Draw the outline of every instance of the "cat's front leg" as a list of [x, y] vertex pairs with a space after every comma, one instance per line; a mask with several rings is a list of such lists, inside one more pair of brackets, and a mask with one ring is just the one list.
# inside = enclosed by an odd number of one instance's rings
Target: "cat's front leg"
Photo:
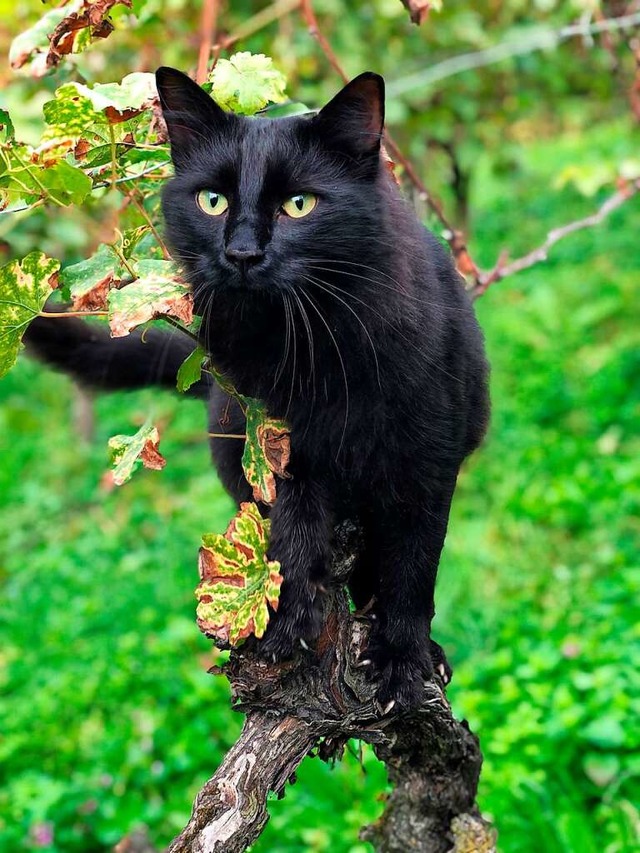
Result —
[[275, 660], [289, 659], [300, 645], [310, 644], [316, 639], [321, 625], [321, 596], [329, 576], [328, 566], [333, 523], [325, 489], [320, 482], [296, 478], [278, 482], [277, 500], [271, 512], [271, 532], [268, 558], [279, 561], [284, 579], [277, 613], [273, 615], [265, 636], [260, 645], [261, 653]]
[[379, 683], [378, 700], [385, 709], [406, 710], [418, 706], [424, 696], [424, 681], [433, 676], [434, 664], [446, 682], [451, 673], [441, 648], [430, 641], [430, 627], [434, 612], [434, 592], [437, 569], [446, 533], [451, 501], [455, 484], [455, 476], [443, 481], [432, 482], [412, 501], [381, 507], [378, 512], [376, 529], [370, 532], [376, 541], [376, 555], [378, 578], [378, 599], [375, 606], [375, 618], [368, 647], [363, 654], [364, 662], [371, 665]]

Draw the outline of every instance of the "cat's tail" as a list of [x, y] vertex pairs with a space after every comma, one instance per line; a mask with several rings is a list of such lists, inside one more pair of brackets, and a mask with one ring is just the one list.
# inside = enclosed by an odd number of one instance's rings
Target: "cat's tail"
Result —
[[[152, 328], [120, 338], [111, 338], [106, 327], [71, 317], [44, 318], [36, 317], [29, 326], [23, 339], [29, 354], [52, 367], [70, 375], [83, 386], [104, 391], [133, 390], [149, 386], [160, 386], [175, 390], [178, 368], [195, 347], [194, 341], [178, 331], [163, 331]], [[203, 378], [189, 388], [189, 394], [205, 399], [209, 396], [210, 377], [203, 373]]]

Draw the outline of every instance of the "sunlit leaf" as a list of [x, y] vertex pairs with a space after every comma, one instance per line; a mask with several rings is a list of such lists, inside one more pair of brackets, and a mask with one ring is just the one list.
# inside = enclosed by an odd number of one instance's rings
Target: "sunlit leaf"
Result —
[[136, 281], [117, 290], [110, 290], [108, 297], [109, 321], [112, 337], [120, 337], [128, 335], [134, 328], [148, 321], [164, 315], [173, 316], [188, 326], [193, 318], [193, 299], [190, 288], [179, 277], [175, 266], [171, 261], [157, 260], [142, 260], [135, 265], [135, 272], [138, 277]]
[[116, 435], [109, 439], [108, 445], [110, 450], [113, 467], [113, 482], [117, 485], [121, 485], [128, 481], [136, 470], [142, 465], [153, 470], [160, 470], [165, 467], [166, 461], [159, 452], [158, 448], [160, 437], [156, 427], [147, 421], [133, 436], [123, 435]]
[[30, 321], [39, 314], [49, 295], [56, 286], [56, 274], [59, 268], [59, 262], [39, 252], [33, 252], [20, 261], [13, 261], [0, 269], [0, 377], [5, 375], [14, 364], [19, 352], [21, 339]]
[[242, 114], [253, 114], [271, 102], [279, 103], [285, 100], [286, 78], [274, 66], [271, 58], [261, 54], [252, 54], [248, 52], [235, 53], [229, 60], [220, 59], [210, 76], [213, 96], [218, 104], [228, 110]]
[[279, 562], [267, 560], [269, 520], [262, 518], [255, 504], [243, 503], [238, 514], [232, 520], [225, 534], [204, 535], [199, 557], [200, 585], [196, 588], [197, 604], [197, 622], [200, 630], [208, 636], [233, 645], [253, 634], [258, 638], [263, 636], [269, 620], [268, 604], [276, 611], [282, 582]]

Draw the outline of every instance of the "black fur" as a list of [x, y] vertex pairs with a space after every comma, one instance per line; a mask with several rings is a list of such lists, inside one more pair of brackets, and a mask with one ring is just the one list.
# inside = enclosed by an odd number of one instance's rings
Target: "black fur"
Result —
[[[319, 599], [326, 584], [333, 523], [347, 516], [359, 520], [366, 544], [350, 586], [359, 607], [375, 598], [375, 629], [366, 655], [380, 680], [379, 700], [410, 708], [421, 700], [423, 680], [432, 673], [432, 654], [442, 666], [441, 652], [429, 640], [436, 575], [459, 466], [482, 439], [488, 419], [487, 371], [481, 334], [459, 277], [448, 254], [403, 200], [379, 155], [383, 118], [383, 79], [371, 73], [352, 80], [315, 118], [252, 119], [226, 114], [184, 74], [163, 67], [156, 76], [177, 175], [165, 187], [163, 204], [168, 240], [192, 284], [197, 311], [203, 316], [201, 338], [217, 368], [244, 394], [264, 400], [271, 416], [287, 419], [291, 427], [291, 480], [278, 480], [278, 499], [272, 510], [271, 558], [281, 561], [284, 579], [280, 609], [261, 644], [265, 654], [286, 659], [303, 640], [310, 644], [316, 635]], [[93, 352], [82, 344], [82, 363], [75, 363], [74, 340], [84, 335], [78, 324], [69, 325], [68, 356], [57, 355], [36, 341], [48, 324], [39, 320], [28, 337], [43, 357], [76, 374], [111, 387], [144, 384], [156, 339], [147, 357], [139, 339], [102, 340]], [[213, 439], [212, 453], [224, 484], [238, 501], [251, 499], [240, 465], [241, 443]], [[214, 386], [210, 393], [212, 431], [242, 432], [242, 413]], [[317, 208], [301, 220], [287, 217], [280, 208], [285, 198], [305, 191], [318, 196]], [[222, 192], [229, 200], [229, 210], [218, 218], [201, 212], [194, 198], [204, 188]], [[158, 378], [169, 384], [187, 349], [175, 340]], [[108, 378], [100, 374], [109, 358]]]

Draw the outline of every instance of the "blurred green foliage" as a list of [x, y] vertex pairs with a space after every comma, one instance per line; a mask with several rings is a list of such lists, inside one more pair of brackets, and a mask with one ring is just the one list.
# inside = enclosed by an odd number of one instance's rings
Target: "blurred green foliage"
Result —
[[[598, 228], [573, 235], [555, 247], [548, 262], [493, 286], [477, 305], [493, 368], [494, 414], [490, 437], [462, 474], [439, 578], [435, 635], [447, 649], [456, 671], [449, 696], [480, 737], [486, 758], [479, 801], [500, 828], [499, 848], [508, 853], [629, 853], [640, 849], [640, 522], [640, 331], [637, 320], [639, 206], [633, 200]], [[203, 530], [223, 530], [233, 509], [209, 466], [204, 413], [198, 403], [149, 392], [96, 399], [96, 440], [84, 445], [74, 432], [72, 385], [25, 360], [0, 386], [0, 849], [84, 853], [106, 850], [134, 826], [144, 823], [162, 846], [184, 825], [193, 796], [235, 738], [241, 718], [230, 711], [225, 680], [205, 674], [216, 655], [194, 624], [197, 546]], [[572, 40], [553, 50], [537, 51], [391, 98], [388, 113], [397, 138], [415, 158], [423, 177], [471, 226], [473, 257], [488, 267], [505, 246], [514, 258], [542, 241], [548, 229], [591, 212], [608, 191], [596, 174], [638, 157], [638, 130], [624, 117], [632, 58], [625, 41]], [[577, 19], [587, 3], [448, 3], [418, 31], [397, 0], [319, 0], [316, 9], [349, 74], [374, 66], [393, 83], [442, 59], [530, 34], [531, 27], [557, 28]], [[254, 849], [263, 853], [365, 853], [356, 831], [382, 811], [385, 771], [367, 748], [331, 770], [315, 758], [306, 760], [283, 801], [271, 803], [272, 820]], [[195, 66], [200, 8], [181, 0], [134, 2], [138, 26], [120, 9], [114, 34], [74, 60], [77, 80], [108, 82], [161, 65]], [[39, 248], [70, 263], [81, 259], [113, 231], [115, 202], [96, 193], [84, 210], [0, 217], [0, 246], [6, 258]], [[234, 47], [271, 54], [289, 79], [289, 94], [314, 107], [339, 86], [299, 20], [289, 14]], [[121, 490], [111, 491], [103, 480], [109, 436], [143, 423], [150, 414], [163, 428], [164, 473], [146, 472]], [[35, 142], [42, 130], [41, 106], [70, 75], [62, 68], [42, 80], [19, 79], [0, 69], [0, 107], [10, 108], [20, 137]], [[40, 2], [0, 0], [1, 43], [43, 14]], [[225, 6], [219, 23], [230, 33], [266, 5], [242, 0]], [[604, 14], [620, 14], [625, 4], [603, 3]]]

